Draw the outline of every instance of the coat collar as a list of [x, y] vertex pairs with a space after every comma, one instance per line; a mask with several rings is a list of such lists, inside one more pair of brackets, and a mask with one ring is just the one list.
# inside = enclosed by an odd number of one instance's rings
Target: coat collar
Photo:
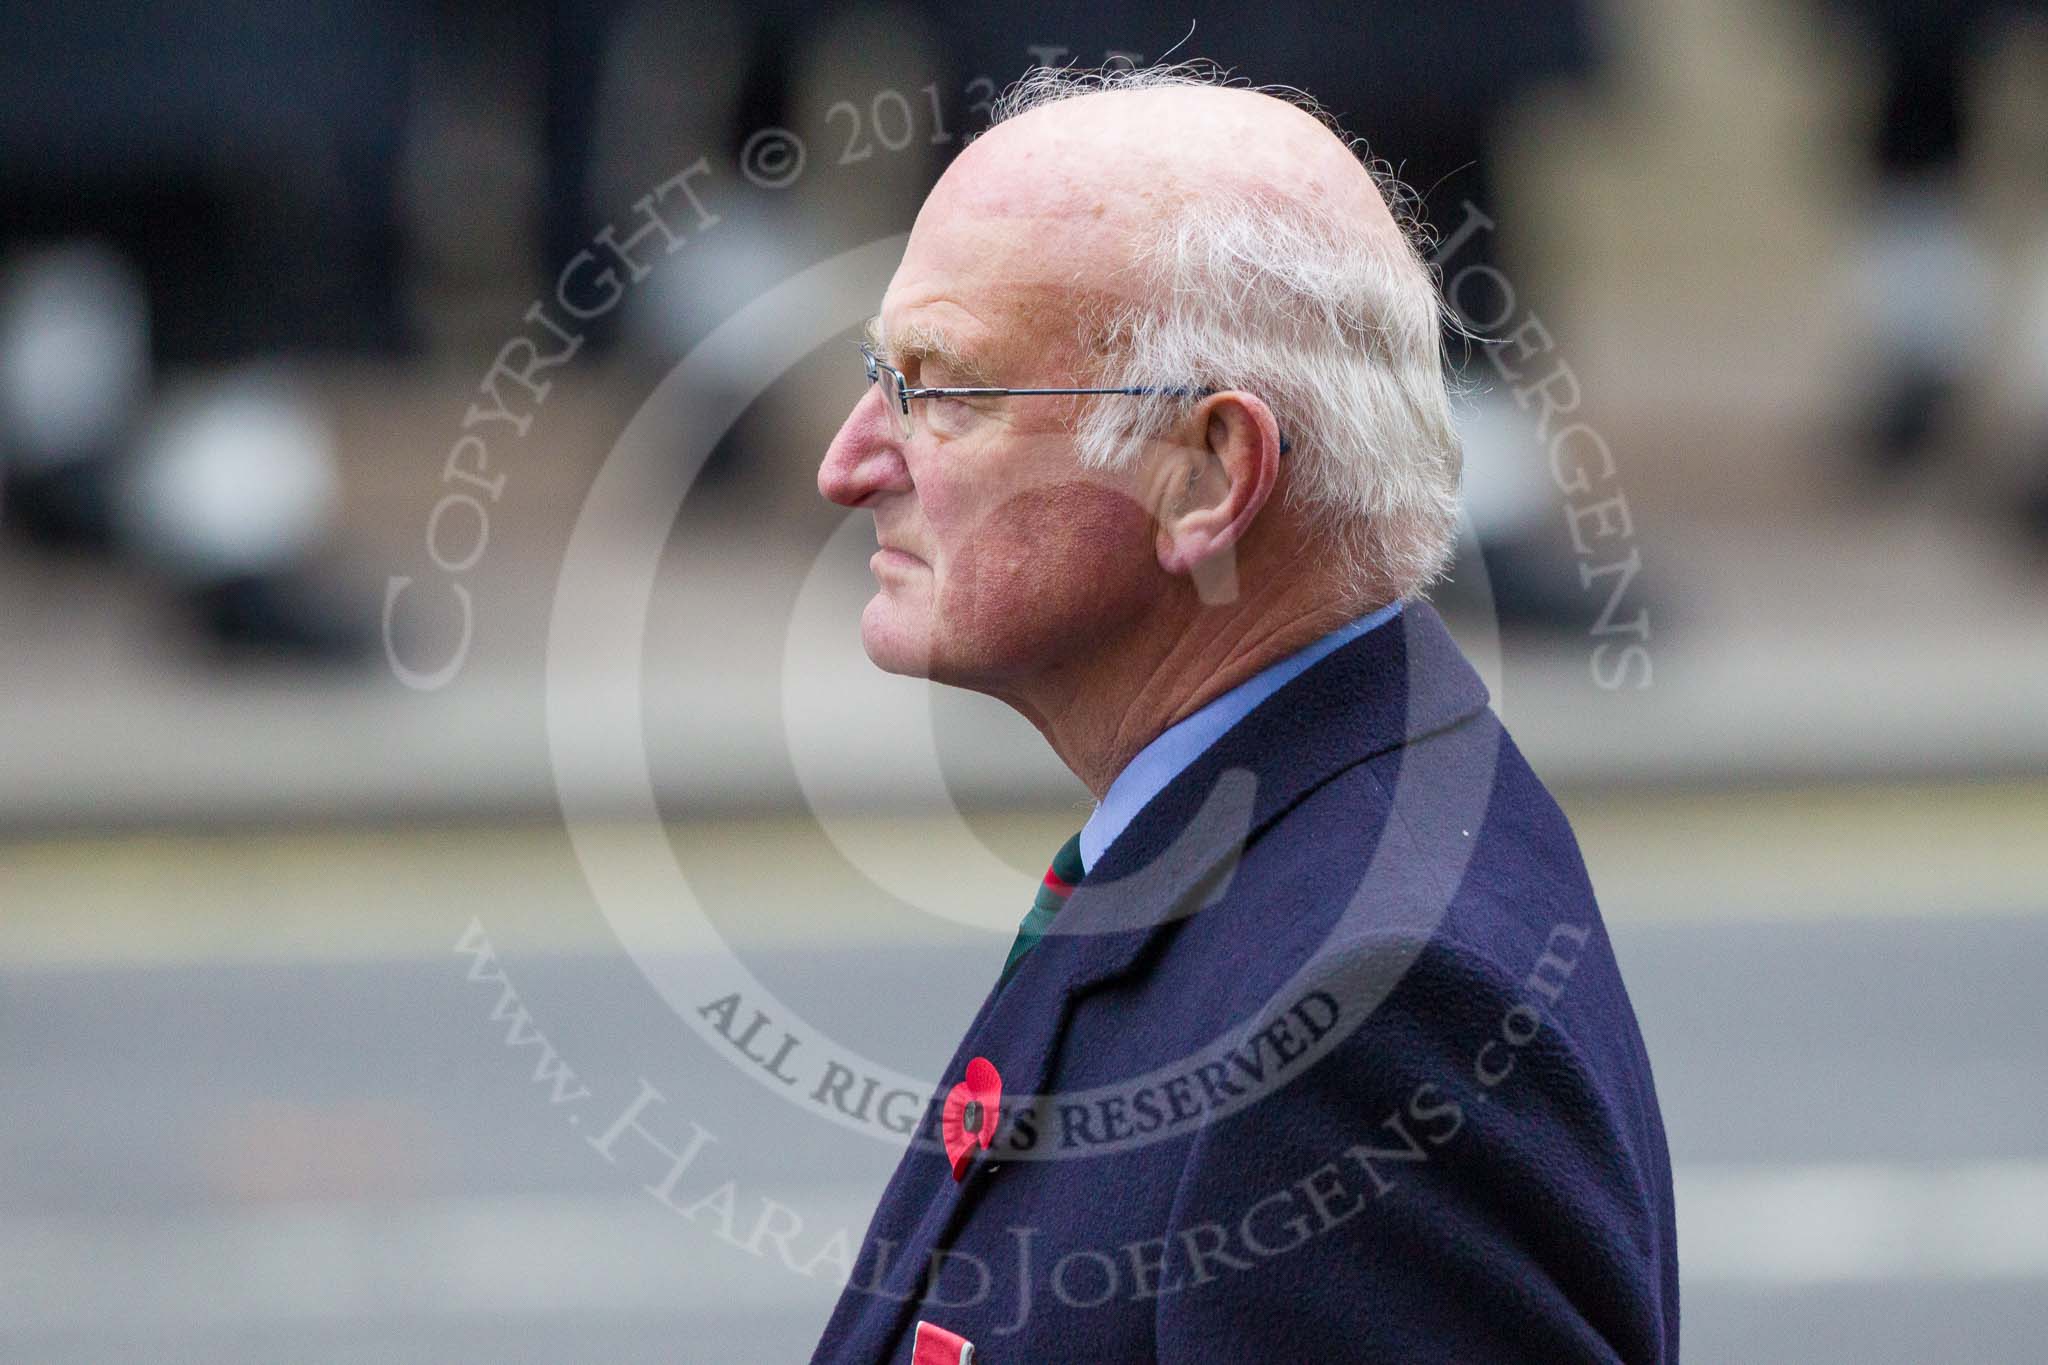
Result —
[[1487, 705], [1487, 690], [1430, 605], [1417, 600], [1386, 624], [1341, 647], [1275, 692], [1172, 780], [1110, 845], [1071, 896], [1045, 939], [1021, 967], [1007, 991], [990, 1001], [968, 1040], [1011, 1018], [1014, 1008], [1036, 1013], [1055, 995], [1072, 997], [1096, 988], [1127, 972], [1165, 925], [1220, 898], [1244, 849], [1283, 813], [1343, 770], [1466, 719]]

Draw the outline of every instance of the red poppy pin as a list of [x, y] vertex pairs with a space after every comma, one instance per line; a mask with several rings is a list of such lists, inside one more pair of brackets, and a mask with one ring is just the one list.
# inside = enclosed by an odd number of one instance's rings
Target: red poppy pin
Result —
[[956, 1182], [963, 1179], [975, 1147], [989, 1148], [1000, 1116], [1001, 1078], [995, 1066], [984, 1057], [977, 1056], [968, 1062], [965, 1072], [965, 1080], [955, 1085], [948, 1094], [942, 1112], [942, 1136]]

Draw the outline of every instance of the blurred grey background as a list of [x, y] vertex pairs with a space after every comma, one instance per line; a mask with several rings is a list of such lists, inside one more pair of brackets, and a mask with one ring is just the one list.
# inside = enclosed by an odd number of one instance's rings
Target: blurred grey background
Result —
[[[1521, 402], [1480, 343], [1458, 341], [1473, 523], [1442, 607], [1578, 831], [1652, 1054], [1678, 1175], [1687, 1358], [1701, 1362], [2039, 1360], [2048, 1300], [2048, 684], [2048, 21], [2034, 3], [1656, 1], [1360, 7], [1342, 22], [1282, 8], [1051, 5], [1028, 16], [921, 6], [128, 4], [0, 12], [0, 1152], [0, 1358], [28, 1361], [803, 1360], [834, 1301], [833, 1237], [856, 1244], [898, 1150], [777, 1098], [676, 1008], [740, 966], [823, 1038], [905, 1076], [933, 1078], [992, 979], [1045, 858], [1088, 814], [1086, 794], [1011, 712], [868, 669], [855, 631], [872, 529], [816, 497], [815, 462], [862, 385], [850, 344], [926, 187], [1031, 62], [1141, 61], [1200, 56], [1315, 93], [1416, 189], [1467, 328], [1524, 347]], [[639, 1136], [595, 1143], [629, 1110], [675, 1145], [709, 1134], [666, 1208], [645, 1190], [666, 1168]], [[1533, 425], [1545, 400], [1586, 424], [1589, 444], [1553, 471]]]

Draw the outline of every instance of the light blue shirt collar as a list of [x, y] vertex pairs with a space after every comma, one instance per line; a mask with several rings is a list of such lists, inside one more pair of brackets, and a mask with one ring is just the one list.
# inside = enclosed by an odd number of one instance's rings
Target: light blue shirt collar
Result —
[[1136, 755], [1118, 775], [1080, 833], [1079, 850], [1084, 869], [1091, 870], [1100, 857], [1146, 805], [1180, 773], [1244, 717], [1284, 685], [1336, 649], [1392, 619], [1402, 608], [1398, 601], [1339, 627], [1225, 692], [1161, 733]]

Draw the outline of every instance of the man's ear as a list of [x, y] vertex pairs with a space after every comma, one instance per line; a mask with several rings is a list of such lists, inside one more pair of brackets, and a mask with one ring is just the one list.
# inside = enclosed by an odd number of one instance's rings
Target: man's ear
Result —
[[1191, 575], [1203, 602], [1214, 605], [1236, 599], [1235, 550], [1267, 502], [1278, 480], [1280, 437], [1272, 411], [1258, 397], [1232, 390], [1208, 396], [1191, 416], [1187, 438], [1174, 442], [1155, 467], [1153, 490], [1157, 557], [1167, 573]]

